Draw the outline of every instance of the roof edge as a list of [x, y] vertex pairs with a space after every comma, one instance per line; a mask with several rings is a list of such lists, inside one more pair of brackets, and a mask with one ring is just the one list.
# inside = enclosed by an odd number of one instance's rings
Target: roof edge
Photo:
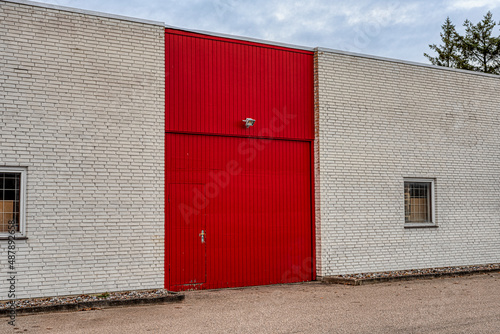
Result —
[[167, 25], [163, 22], [143, 19], [100, 12], [69, 7], [49, 4], [26, 0], [0, 0], [2, 2], [6, 2], [58, 10], [75, 13], [126, 21], [159, 26], [166, 28], [201, 34], [217, 37], [232, 39], [269, 45], [314, 52], [315, 51], [332, 53], [349, 56], [365, 58], [375, 60], [404, 64], [408, 65], [428, 68], [455, 72], [472, 75], [476, 75], [493, 78], [500, 79], [500, 75], [490, 74], [486, 73], [440, 66], [435, 65], [397, 59], [352, 52], [335, 49], [320, 47], [308, 47], [300, 45], [284, 43], [248, 37], [194, 29], [190, 29]]
[[320, 47], [318, 47], [314, 50], [320, 52], [326, 52], [349, 56], [365, 58], [382, 61], [397, 63], [420, 67], [449, 71], [461, 73], [465, 74], [476, 75], [493, 78], [500, 79], [500, 75], [491, 74], [469, 70], [459, 69], [435, 65], [403, 60], [392, 58], [371, 55], [340, 50]]
[[201, 30], [190, 29], [173, 26], [165, 25], [165, 28], [179, 30], [187, 32], [196, 33], [211, 36], [232, 39], [250, 42], [282, 47], [306, 51], [315, 52], [315, 47], [309, 47], [291, 44], [259, 39], [255, 38], [241, 36], [207, 31]]
[[49, 4], [32, 1], [24, 0], [0, 0], [0, 1], [32, 6], [45, 8], [59, 10], [69, 12], [82, 14], [106, 18], [139, 23], [153, 25], [162, 26], [162, 28], [165, 24], [164, 22], [142, 19], [125, 16], [106, 13], [100, 12], [69, 7]]

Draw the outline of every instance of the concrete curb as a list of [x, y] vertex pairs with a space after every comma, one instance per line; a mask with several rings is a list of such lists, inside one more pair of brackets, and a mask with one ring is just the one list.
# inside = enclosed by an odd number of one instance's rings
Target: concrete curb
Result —
[[465, 276], [477, 274], [496, 272], [500, 272], [500, 269], [486, 269], [482, 270], [477, 270], [454, 272], [436, 273], [408, 275], [404, 276], [385, 277], [363, 278], [346, 278], [331, 276], [326, 276], [321, 279], [322, 282], [326, 284], [337, 284], [352, 285], [356, 286], [361, 285], [381, 283], [386, 282], [403, 281], [423, 279], [429, 279], [442, 277], [461, 276]]
[[[26, 314], [73, 311], [77, 311], [96, 308], [104, 308], [119, 307], [135, 305], [146, 305], [170, 303], [183, 301], [185, 298], [184, 294], [175, 293], [171, 295], [151, 298], [144, 298], [108, 300], [101, 300], [81, 302], [66, 304], [62, 304], [43, 306], [20, 308], [16, 309], [16, 315]], [[10, 307], [5, 309], [0, 309], [0, 317], [5, 317], [10, 316], [11, 312]]]

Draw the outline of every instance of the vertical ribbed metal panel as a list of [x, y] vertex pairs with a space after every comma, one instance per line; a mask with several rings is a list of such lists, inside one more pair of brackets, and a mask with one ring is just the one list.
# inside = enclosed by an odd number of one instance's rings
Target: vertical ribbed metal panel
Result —
[[[166, 193], [166, 265], [165, 286], [173, 290], [204, 288], [217, 288], [305, 281], [314, 279], [312, 168], [312, 148], [314, 136], [313, 95], [313, 53], [309, 52], [167, 29], [165, 54], [166, 58], [166, 135], [165, 139]], [[248, 117], [257, 119], [255, 126], [248, 129], [244, 127], [242, 120]], [[202, 230], [206, 233], [206, 242], [202, 244], [200, 234]]]
[[[311, 280], [312, 232], [311, 225], [310, 142], [277, 140], [267, 141], [260, 139], [180, 134], [166, 134], [168, 170], [167, 205], [168, 218], [167, 231], [173, 249], [168, 260], [171, 266], [169, 287], [175, 290], [198, 288], [216, 288], [278, 283], [286, 283]], [[241, 148], [252, 148], [261, 147], [257, 154], [251, 149], [240, 155]], [[206, 243], [202, 243], [199, 234], [202, 230], [206, 232]]]
[[[254, 137], [258, 136], [307, 140], [314, 140], [313, 97], [313, 53], [300, 50], [288, 49], [253, 43], [213, 37], [167, 29], [166, 44], [166, 131], [245, 136]], [[242, 120], [249, 117], [257, 120], [255, 126], [248, 129], [244, 127]]]

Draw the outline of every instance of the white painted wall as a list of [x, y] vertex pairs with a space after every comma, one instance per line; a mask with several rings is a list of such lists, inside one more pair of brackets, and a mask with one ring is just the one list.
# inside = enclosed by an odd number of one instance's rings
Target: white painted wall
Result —
[[[16, 291], [18, 297], [48, 296], [163, 287], [164, 267], [164, 32], [163, 26], [1, 1], [0, 6], [0, 145], [0, 166], [27, 166], [27, 240], [18, 240], [16, 261], [17, 279]], [[7, 269], [6, 240], [0, 240], [0, 281], [5, 282]], [[0, 299], [7, 299], [7, 290], [1, 288]]]
[[[316, 54], [316, 208], [318, 244], [318, 275], [323, 276], [338, 274], [492, 263], [500, 261], [500, 78], [470, 72], [466, 73], [373, 58], [350, 55], [320, 49]], [[403, 177], [435, 178], [437, 228], [404, 229]]]

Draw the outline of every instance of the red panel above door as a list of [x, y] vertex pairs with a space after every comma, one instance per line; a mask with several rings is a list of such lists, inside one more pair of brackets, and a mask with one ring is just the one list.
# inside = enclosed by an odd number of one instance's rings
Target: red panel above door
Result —
[[[167, 29], [165, 50], [166, 62], [166, 132], [181, 132], [310, 140], [314, 139], [313, 52], [277, 47], [268, 45], [215, 37], [176, 30]], [[251, 118], [256, 120], [255, 125], [247, 129], [241, 120]]]

